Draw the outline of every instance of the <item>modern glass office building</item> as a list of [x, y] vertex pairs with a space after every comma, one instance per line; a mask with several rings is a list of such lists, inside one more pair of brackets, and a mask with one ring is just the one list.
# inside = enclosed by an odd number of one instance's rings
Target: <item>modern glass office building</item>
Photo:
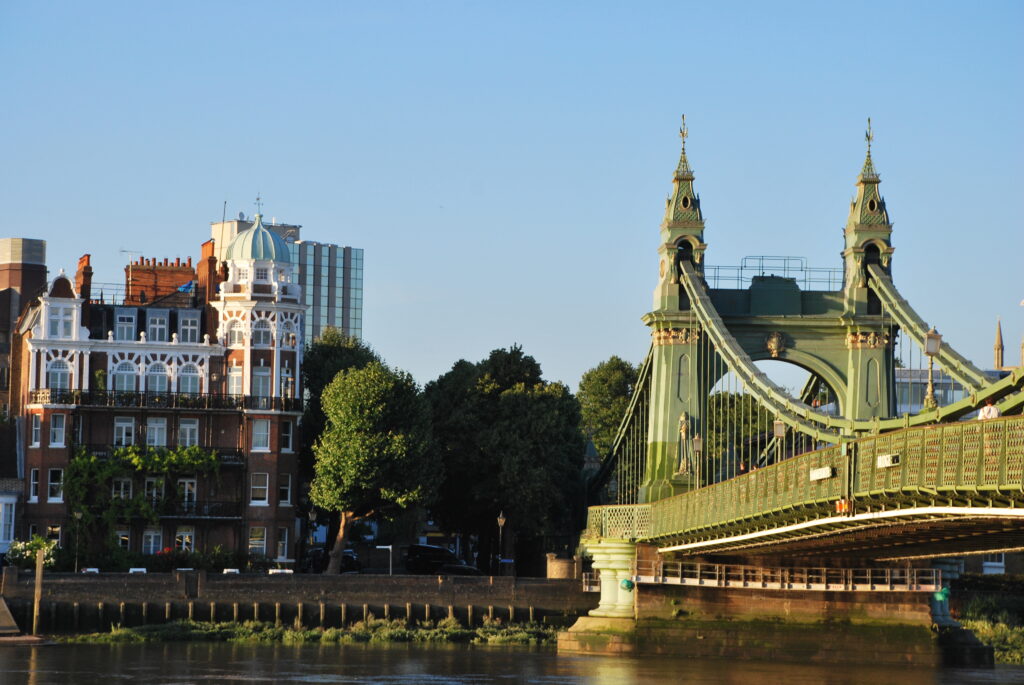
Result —
[[363, 264], [363, 249], [346, 247], [312, 241], [298, 240], [289, 244], [293, 263], [298, 266], [298, 282], [302, 286], [307, 310], [304, 335], [306, 342], [318, 337], [325, 328], [334, 327], [353, 337], [362, 338]]

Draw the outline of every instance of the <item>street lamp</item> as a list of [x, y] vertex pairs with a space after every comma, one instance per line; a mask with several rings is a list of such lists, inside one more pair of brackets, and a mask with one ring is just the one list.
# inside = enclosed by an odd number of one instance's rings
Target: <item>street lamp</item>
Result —
[[79, 568], [79, 550], [80, 528], [80, 522], [83, 516], [83, 512], [79, 510], [76, 510], [72, 513], [76, 523], [75, 542], [75, 572], [77, 575]]
[[501, 574], [501, 561], [503, 557], [503, 529], [507, 519], [504, 515], [502, 509], [497, 518], [497, 523], [499, 530], [498, 562], [498, 573]]
[[933, 377], [934, 357], [939, 354], [942, 340], [942, 336], [932, 327], [925, 335], [925, 340], [924, 351], [928, 358], [928, 368], [927, 389], [923, 404], [925, 409], [934, 410], [937, 406], [934, 391], [934, 379]]
[[786, 433], [786, 424], [781, 420], [777, 419], [773, 421], [773, 436], [775, 439], [775, 462], [779, 461], [780, 444], [783, 443]]

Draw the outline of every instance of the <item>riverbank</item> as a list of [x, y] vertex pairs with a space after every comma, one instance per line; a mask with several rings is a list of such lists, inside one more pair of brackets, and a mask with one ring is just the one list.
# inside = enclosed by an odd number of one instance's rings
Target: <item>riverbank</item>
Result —
[[506, 623], [486, 620], [477, 627], [465, 627], [456, 620], [422, 621], [411, 624], [399, 619], [390, 620], [371, 618], [340, 628], [306, 628], [299, 625], [288, 627], [266, 622], [220, 623], [180, 620], [165, 624], [134, 627], [113, 626], [110, 631], [67, 636], [53, 636], [59, 642], [97, 644], [167, 642], [222, 642], [248, 644], [268, 644], [279, 643], [289, 645], [316, 644], [405, 643], [451, 643], [501, 645], [553, 645], [557, 636], [554, 628], [534, 623]]

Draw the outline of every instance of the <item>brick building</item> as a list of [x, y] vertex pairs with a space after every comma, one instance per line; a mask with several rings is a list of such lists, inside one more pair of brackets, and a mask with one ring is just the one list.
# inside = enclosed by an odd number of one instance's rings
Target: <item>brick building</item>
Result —
[[288, 563], [295, 559], [297, 476], [296, 456], [302, 391], [300, 386], [305, 305], [285, 240], [265, 229], [258, 214], [254, 225], [233, 238], [221, 263], [214, 256], [212, 241], [204, 245], [200, 263], [141, 260], [126, 269], [126, 293], [119, 303], [93, 298], [89, 254], [80, 260], [74, 282], [61, 272], [21, 316], [12, 351], [12, 406], [20, 417], [19, 450], [25, 476], [18, 537], [37, 534], [64, 539], [76, 522], [64, 497], [64, 470], [79, 448], [103, 458], [119, 447], [174, 448], [196, 446], [219, 455], [215, 473], [133, 474], [96, 487], [111, 488], [111, 500], [143, 498], [159, 513], [158, 522], [142, 519], [118, 521], [114, 534], [119, 544], [130, 552], [149, 554], [168, 547], [186, 550], [207, 550], [217, 545]]

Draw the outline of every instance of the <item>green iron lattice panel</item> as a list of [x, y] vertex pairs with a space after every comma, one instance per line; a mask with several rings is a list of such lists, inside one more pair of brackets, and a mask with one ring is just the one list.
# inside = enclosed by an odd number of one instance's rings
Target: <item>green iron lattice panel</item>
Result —
[[1008, 485], [1024, 485], [1024, 422], [1016, 422], [1007, 425], [1006, 432], [1006, 479]]
[[986, 422], [981, 425], [983, 433], [981, 441], [982, 445], [982, 460], [981, 485], [990, 486], [998, 486], [1000, 482], [1000, 463], [1003, 451], [1006, 434], [1004, 422]]
[[942, 481], [938, 485], [944, 488], [953, 488], [957, 485], [959, 476], [958, 472], [961, 465], [961, 455], [962, 433], [960, 426], [952, 425], [941, 428], [942, 438], [941, 456], [942, 472]]
[[922, 468], [924, 457], [924, 431], [920, 429], [912, 429], [905, 432], [904, 456], [901, 454], [901, 460], [905, 460], [905, 478], [904, 485], [917, 486], [922, 486], [922, 473], [927, 470]]

